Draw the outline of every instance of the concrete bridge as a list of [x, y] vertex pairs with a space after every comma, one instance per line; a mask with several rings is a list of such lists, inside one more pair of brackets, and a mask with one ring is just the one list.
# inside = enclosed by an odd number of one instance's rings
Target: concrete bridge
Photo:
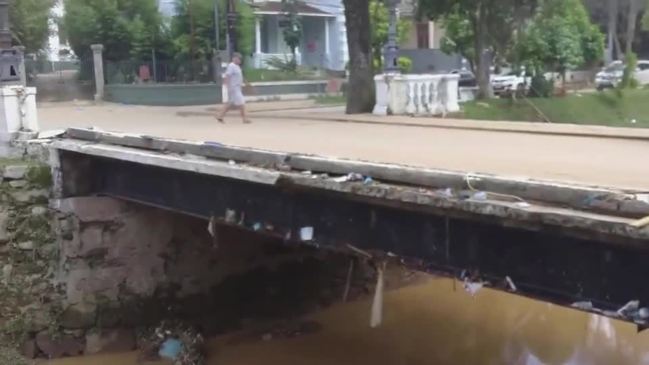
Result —
[[202, 218], [210, 225], [218, 243], [218, 226], [229, 225], [282, 239], [288, 244], [304, 244], [320, 248], [372, 256], [376, 261], [386, 260], [420, 270], [459, 278], [467, 283], [480, 283], [564, 305], [580, 302], [591, 302], [592, 306], [581, 304], [581, 308], [633, 321], [644, 327], [646, 319], [614, 312], [632, 299], [649, 304], [649, 292], [645, 277], [649, 277], [649, 229], [641, 225], [640, 219], [649, 215], [648, 197], [646, 193], [591, 186], [568, 185], [551, 182], [401, 166], [241, 148], [210, 142], [200, 143], [70, 128], [63, 137], [53, 142], [52, 161], [57, 194], [61, 197], [105, 195]]

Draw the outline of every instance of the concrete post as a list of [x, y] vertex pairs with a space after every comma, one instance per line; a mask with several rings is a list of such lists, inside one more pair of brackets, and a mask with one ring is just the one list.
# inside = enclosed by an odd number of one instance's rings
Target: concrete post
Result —
[[94, 67], [96, 90], [95, 101], [103, 101], [104, 97], [104, 83], [105, 85], [103, 66], [103, 52], [104, 46], [101, 44], [95, 44], [90, 46], [93, 52]]
[[323, 17], [324, 22], [325, 36], [325, 63], [325, 68], [331, 68], [330, 61], [330, 47], [329, 22], [329, 18], [325, 17]]
[[261, 46], [261, 26], [260, 19], [258, 16], [255, 20], [255, 65], [258, 69], [263, 67], [262, 63]]
[[20, 59], [18, 69], [21, 85], [26, 86], [27, 86], [27, 78], [25, 62], [25, 49], [27, 49], [23, 46], [17, 46], [16, 49], [18, 52]]

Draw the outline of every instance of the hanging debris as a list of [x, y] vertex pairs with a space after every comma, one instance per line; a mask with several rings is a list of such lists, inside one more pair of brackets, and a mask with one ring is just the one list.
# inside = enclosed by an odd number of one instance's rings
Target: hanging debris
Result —
[[384, 288], [384, 273], [388, 262], [383, 262], [377, 266], [377, 281], [375, 289], [374, 298], [372, 304], [371, 311], [370, 328], [376, 328], [382, 324], [383, 314]]
[[342, 301], [344, 303], [346, 303], [348, 299], [350, 290], [351, 288], [351, 283], [353, 275], [354, 267], [354, 260], [350, 259], [349, 267], [347, 273], [345, 286], [343, 294]]

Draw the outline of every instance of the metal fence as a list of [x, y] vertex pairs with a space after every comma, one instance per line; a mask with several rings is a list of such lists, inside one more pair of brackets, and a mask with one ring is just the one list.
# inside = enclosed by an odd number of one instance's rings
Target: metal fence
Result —
[[87, 59], [67, 61], [51, 61], [36, 59], [25, 59], [25, 68], [28, 86], [32, 86], [37, 88], [37, 99], [40, 101], [62, 101], [85, 100], [92, 99], [94, 94], [94, 68], [92, 59]]
[[107, 84], [133, 84], [156, 83], [210, 83], [216, 81], [215, 72], [215, 65], [210, 61], [205, 60], [187, 61], [168, 60], [152, 61], [125, 60], [127, 61], [107, 61], [105, 67], [105, 75]]

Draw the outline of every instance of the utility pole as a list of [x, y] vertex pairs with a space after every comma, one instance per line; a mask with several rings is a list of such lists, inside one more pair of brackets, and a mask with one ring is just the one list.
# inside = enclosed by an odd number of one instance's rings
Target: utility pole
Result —
[[215, 47], [217, 52], [220, 51], [220, 31], [219, 10], [219, 5], [218, 7], [219, 0], [214, 0], [214, 14], [215, 36]]
[[231, 59], [233, 53], [237, 50], [237, 29], [238, 16], [236, 8], [236, 0], [228, 0], [227, 18], [228, 38], [228, 52]]
[[390, 74], [401, 73], [398, 64], [398, 59], [399, 49], [397, 37], [397, 7], [399, 3], [399, 0], [388, 0], [387, 4], [389, 8], [389, 19], [388, 40], [384, 50], [384, 73]]
[[195, 64], [194, 66], [195, 60], [195, 32], [193, 12], [193, 4], [192, 0], [188, 0], [188, 14], [190, 26], [190, 67], [192, 79], [193, 82], [195, 79]]
[[214, 0], [214, 16], [215, 38], [215, 49], [213, 59], [213, 72], [214, 80], [218, 85], [222, 79], [221, 76], [222, 72], [221, 67], [222, 62], [220, 48], [220, 32], [219, 9], [219, 0]]
[[9, 12], [9, 0], [0, 0], [0, 49], [10, 49], [12, 46], [12, 38], [10, 29]]

